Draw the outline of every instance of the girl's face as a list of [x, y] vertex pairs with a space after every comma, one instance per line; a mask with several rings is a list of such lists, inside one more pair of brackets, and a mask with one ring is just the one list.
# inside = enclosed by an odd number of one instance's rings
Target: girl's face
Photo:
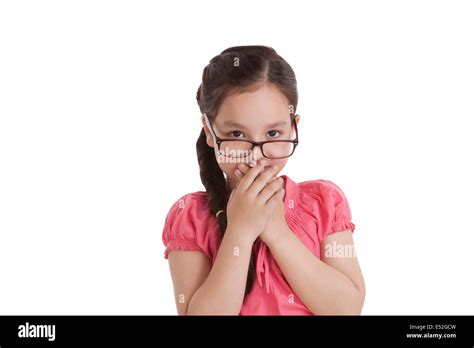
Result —
[[[290, 116], [290, 106], [285, 96], [272, 84], [263, 84], [258, 90], [231, 95], [225, 98], [214, 121], [211, 124], [218, 138], [252, 140], [257, 142], [269, 140], [295, 140], [295, 131]], [[235, 171], [239, 163], [232, 163], [236, 161], [226, 161], [221, 158], [218, 162], [220, 167], [225, 174], [232, 190], [238, 181]], [[275, 165], [279, 168], [277, 174], [283, 169], [289, 157], [280, 159], [273, 159], [265, 158], [268, 166]], [[202, 121], [205, 131], [208, 145], [217, 149], [214, 139], [205, 122], [204, 115]], [[254, 146], [252, 156], [258, 163], [263, 157], [260, 146]], [[299, 123], [299, 115], [296, 115], [296, 122]], [[218, 155], [216, 151], [216, 160]]]

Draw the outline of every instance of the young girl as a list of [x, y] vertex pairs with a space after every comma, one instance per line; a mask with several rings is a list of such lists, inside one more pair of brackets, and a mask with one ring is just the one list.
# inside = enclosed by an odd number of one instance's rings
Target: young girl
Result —
[[178, 314], [199, 315], [293, 315], [360, 314], [365, 298], [364, 280], [354, 252], [352, 234], [356, 226], [351, 222], [351, 212], [344, 193], [336, 184], [323, 179], [295, 183], [287, 175], [277, 176], [298, 145], [297, 125], [301, 117], [295, 114], [298, 99], [296, 78], [290, 65], [269, 46], [239, 46], [229, 48], [213, 58], [205, 68], [197, 95], [203, 127], [196, 144], [201, 180], [206, 190], [184, 195], [173, 204], [166, 218], [162, 237], [173, 283]]

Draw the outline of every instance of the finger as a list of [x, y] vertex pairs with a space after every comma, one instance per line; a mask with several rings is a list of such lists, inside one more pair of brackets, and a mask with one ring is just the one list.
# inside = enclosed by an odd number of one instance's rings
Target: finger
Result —
[[[244, 176], [249, 171], [251, 167], [249, 165], [242, 163], [241, 162], [238, 166], [237, 170], [239, 174], [236, 174], [236, 175], [240, 180], [242, 176]], [[275, 174], [268, 182], [269, 183], [278, 178]], [[266, 169], [270, 166], [268, 166], [264, 169]]]
[[250, 168], [247, 164], [241, 163], [237, 166], [238, 168], [244, 175], [249, 171], [251, 167]]
[[243, 178], [244, 174], [241, 170], [237, 169], [234, 172], [236, 176], [239, 180]]
[[284, 189], [280, 189], [271, 197], [268, 200], [266, 204], [266, 206], [270, 209], [275, 209], [277, 205], [282, 203], [285, 192], [285, 190]]
[[250, 158], [249, 162], [245, 162], [243, 163], [248, 163], [249, 167], [253, 168], [254, 167], [257, 165], [257, 161], [253, 158]]
[[278, 167], [274, 166], [271, 166], [263, 171], [254, 181], [249, 188], [248, 191], [255, 195], [258, 195], [262, 190], [269, 182], [271, 177], [275, 175], [278, 171]]
[[251, 167], [247, 164], [243, 163], [239, 163], [237, 167], [244, 175], [249, 171]]
[[281, 183], [284, 179], [280, 178], [276, 180], [269, 184], [259, 193], [258, 197], [265, 203], [276, 193], [281, 190], [282, 190]]
[[229, 202], [231, 200], [234, 194], [235, 190], [235, 187], [231, 192], [229, 198]]
[[239, 188], [243, 191], [247, 190], [257, 177], [264, 168], [267, 163], [266, 161], [262, 160], [254, 167], [250, 169], [240, 182]]
[[[268, 183], [269, 184], [276, 180], [277, 180], [281, 177], [279, 177], [275, 175], [273, 178], [272, 176]], [[282, 183], [282, 188], [284, 185], [283, 186], [284, 182], [282, 182]]]

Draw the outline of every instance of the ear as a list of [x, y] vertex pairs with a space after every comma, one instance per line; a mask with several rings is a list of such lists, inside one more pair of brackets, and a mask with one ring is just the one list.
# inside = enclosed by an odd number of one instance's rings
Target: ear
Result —
[[295, 117], [295, 121], [298, 126], [300, 119], [300, 115], [298, 114], [296, 114]]
[[207, 144], [211, 147], [214, 147], [214, 143], [213, 138], [206, 124], [204, 115], [205, 114], [201, 115], [201, 120], [206, 136], [206, 140]]

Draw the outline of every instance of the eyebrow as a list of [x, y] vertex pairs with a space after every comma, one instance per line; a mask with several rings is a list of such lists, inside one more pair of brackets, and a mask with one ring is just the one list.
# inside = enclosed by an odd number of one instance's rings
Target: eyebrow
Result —
[[[233, 121], [225, 121], [223, 124], [224, 126], [240, 128], [244, 129], [248, 129], [245, 126]], [[267, 125], [267, 128], [273, 128], [286, 125], [288, 123], [285, 121], [281, 121], [277, 122]]]

